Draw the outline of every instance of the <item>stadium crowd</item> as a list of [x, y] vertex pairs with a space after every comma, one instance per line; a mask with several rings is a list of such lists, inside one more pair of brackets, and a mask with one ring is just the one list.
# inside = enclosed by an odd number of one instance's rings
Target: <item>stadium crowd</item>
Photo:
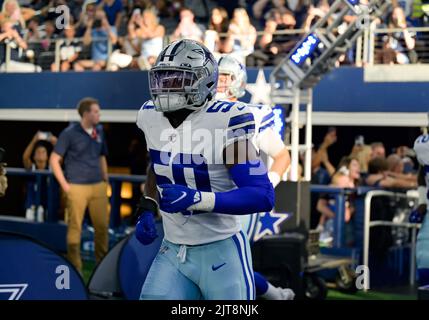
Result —
[[[249, 66], [267, 66], [277, 64], [294, 46], [301, 36], [329, 11], [332, 0], [259, 0], [255, 1], [197, 0], [84, 0], [0, 0], [0, 71], [5, 70], [6, 44], [10, 47], [10, 70], [39, 71], [43, 70], [62, 71], [106, 70], [113, 71], [124, 68], [146, 70], [151, 67], [164, 45], [179, 38], [189, 38], [204, 42], [207, 47], [218, 56], [231, 53]], [[408, 28], [429, 26], [428, 7], [423, 0], [394, 0], [390, 10], [377, 23], [377, 28], [391, 28], [394, 32], [376, 32], [375, 47], [375, 62], [387, 64], [401, 64], [427, 62], [427, 44], [426, 33], [409, 31]], [[355, 63], [355, 47], [338, 60], [338, 65]], [[343, 21], [350, 22], [355, 18], [346, 15]]]

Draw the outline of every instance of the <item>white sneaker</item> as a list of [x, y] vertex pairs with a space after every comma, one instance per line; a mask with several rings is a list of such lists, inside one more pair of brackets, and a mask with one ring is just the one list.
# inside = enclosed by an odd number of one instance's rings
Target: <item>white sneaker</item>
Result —
[[292, 289], [286, 288], [277, 287], [277, 289], [281, 296], [281, 300], [293, 300], [295, 296], [295, 294]]

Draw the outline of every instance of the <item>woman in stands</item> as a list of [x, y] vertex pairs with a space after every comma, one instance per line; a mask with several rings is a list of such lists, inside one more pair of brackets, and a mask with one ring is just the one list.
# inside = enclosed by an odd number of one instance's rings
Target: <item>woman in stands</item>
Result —
[[208, 28], [205, 33], [205, 44], [212, 52], [217, 53], [224, 53], [225, 42], [226, 40], [226, 35], [228, 31], [229, 25], [228, 13], [223, 7], [217, 7], [212, 10]]
[[236, 8], [233, 13], [233, 17], [229, 26], [228, 33], [228, 37], [225, 44], [225, 52], [231, 52], [240, 62], [244, 62], [246, 57], [254, 51], [254, 47], [257, 37], [257, 33], [255, 27], [250, 23], [250, 19], [247, 12], [244, 8]]
[[[38, 131], [33, 137], [23, 153], [23, 162], [25, 169], [32, 171], [49, 169], [49, 156], [53, 146], [56, 144], [57, 138], [53, 135], [51, 133]], [[41, 185], [42, 190], [40, 190], [41, 199], [38, 200], [36, 196], [38, 186], [35, 182], [30, 180], [27, 184], [27, 191], [25, 204], [26, 210], [26, 218], [33, 221], [36, 220], [40, 222], [44, 221], [44, 214], [47, 203], [47, 180], [42, 178]]]

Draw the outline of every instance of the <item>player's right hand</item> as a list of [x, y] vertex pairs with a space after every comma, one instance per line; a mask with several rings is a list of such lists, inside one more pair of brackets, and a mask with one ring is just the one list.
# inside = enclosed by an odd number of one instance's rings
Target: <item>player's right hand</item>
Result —
[[152, 243], [158, 236], [154, 217], [153, 213], [150, 211], [144, 211], [139, 217], [136, 226], [135, 235], [139, 242], [143, 244], [144, 245], [148, 245]]

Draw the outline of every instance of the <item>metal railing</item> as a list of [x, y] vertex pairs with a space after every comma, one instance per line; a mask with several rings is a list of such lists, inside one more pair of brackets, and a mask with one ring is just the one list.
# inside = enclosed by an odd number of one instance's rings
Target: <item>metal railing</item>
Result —
[[[404, 32], [403, 29], [381, 28], [377, 28], [374, 22], [365, 29], [362, 36], [358, 38], [355, 49], [355, 57], [353, 62], [358, 66], [367, 65], [381, 64], [383, 51], [388, 52], [382, 47], [388, 39], [394, 39], [390, 41], [396, 42], [395, 37], [399, 37], [399, 34]], [[429, 27], [416, 27], [404, 29], [415, 38], [415, 47], [411, 50], [404, 48], [397, 52], [406, 56], [413, 55], [408, 59], [410, 63], [414, 62], [414, 57], [416, 57], [418, 63], [429, 63]], [[61, 59], [60, 54], [61, 45], [67, 40], [64, 38], [48, 40], [53, 44], [51, 49], [44, 50], [42, 53], [46, 56], [50, 54], [52, 58], [52, 63], [56, 65], [56, 70], [60, 70]], [[287, 35], [303, 35], [307, 32], [303, 29], [290, 29], [286, 30], [279, 30], [274, 32], [272, 36]], [[6, 47], [5, 61], [5, 65], [4, 69], [6, 72], [10, 71], [11, 59], [11, 48], [9, 43], [5, 43]], [[108, 37], [104, 38], [93, 38], [92, 41], [100, 41], [108, 43], [107, 64], [109, 62], [114, 46]], [[47, 40], [28, 41], [29, 49], [36, 51], [34, 47], [40, 46], [42, 42]], [[260, 38], [266, 33], [263, 31], [257, 31], [257, 40], [255, 44], [255, 50], [259, 48], [259, 44]], [[27, 59], [36, 66], [38, 62], [38, 53], [36, 52], [35, 57]], [[164, 45], [170, 42], [171, 36], [164, 36], [163, 41]], [[224, 39], [229, 35], [225, 33], [219, 33], [220, 39]], [[50, 69], [50, 65], [43, 65], [43, 62], [41, 66], [43, 70]], [[83, 38], [75, 38], [74, 40], [83, 43]], [[91, 59], [89, 50], [86, 57], [87, 59]], [[319, 30], [323, 34], [326, 30]], [[90, 48], [90, 45], [82, 47]]]
[[[51, 70], [51, 64], [54, 63], [56, 67], [56, 70], [60, 70], [61, 60], [61, 45], [69, 40], [65, 38], [49, 39], [49, 47], [44, 49], [42, 44], [47, 40], [27, 41], [28, 49], [21, 56], [20, 62], [25, 62], [27, 61], [34, 66], [34, 71], [41, 67], [42, 70]], [[104, 38], [94, 37], [89, 45], [84, 44], [84, 38], [73, 38], [72, 40], [77, 42], [81, 45], [83, 53], [79, 58], [91, 60], [91, 45], [95, 42], [102, 42], [107, 43], [107, 56], [106, 63], [109, 63], [113, 50], [113, 45], [109, 37]], [[11, 66], [13, 62], [11, 52], [12, 50], [10, 42], [5, 42], [5, 55], [4, 68], [5, 72], [16, 71], [11, 69]], [[29, 71], [31, 68], [27, 68]], [[31, 55], [28, 53], [31, 52]]]
[[311, 193], [318, 194], [326, 193], [327, 194], [333, 195], [335, 203], [335, 209], [334, 211], [335, 215], [334, 219], [333, 248], [341, 248], [345, 246], [344, 236], [345, 222], [345, 205], [346, 201], [345, 197], [350, 194], [357, 193], [357, 189], [346, 189], [337, 187], [333, 187], [322, 185], [311, 185], [310, 190]]
[[[50, 70], [51, 64], [54, 63], [56, 67], [56, 70], [60, 70], [61, 59], [60, 54], [61, 46], [67, 39], [63, 38], [49, 39], [50, 44], [48, 49], [40, 50], [37, 49], [42, 47], [42, 43], [47, 40], [37, 40], [27, 41], [28, 47], [27, 51], [32, 50], [34, 53], [34, 58], [28, 58], [24, 55], [23, 57], [30, 61], [35, 67], [40, 66], [44, 70]], [[91, 44], [84, 46], [83, 43], [83, 37], [79, 38], [72, 39], [81, 43], [83, 48], [90, 49], [92, 42], [96, 41], [105, 42], [107, 41], [108, 45], [107, 63], [109, 63], [113, 50], [114, 46], [109, 38], [92, 38]], [[305, 34], [305, 29], [292, 29], [290, 30], [280, 30], [273, 33], [274, 36], [283, 35], [290, 35]], [[5, 43], [6, 47], [5, 67], [5, 71], [9, 72], [11, 68], [11, 47], [9, 43]], [[265, 33], [262, 31], [257, 32], [258, 39], [255, 45], [256, 50], [259, 46], [259, 40]], [[172, 36], [168, 35], [163, 37], [163, 45], [169, 44]], [[90, 51], [85, 50], [84, 58], [91, 60]], [[224, 38], [228, 36], [228, 34], [219, 34], [220, 38]], [[40, 55], [47, 60], [40, 63]]]
[[[35, 205], [41, 205], [42, 191], [43, 193], [42, 183], [43, 179], [47, 179], [47, 199], [46, 218], [47, 222], [58, 222], [59, 196], [59, 186], [52, 172], [48, 170], [39, 170], [31, 171], [21, 168], [9, 167], [11, 168], [7, 168], [7, 177], [23, 177], [29, 180], [33, 178], [37, 186], [35, 196]], [[114, 228], [119, 226], [121, 222], [120, 210], [121, 202], [121, 187], [123, 182], [128, 182], [138, 184], [140, 184], [146, 181], [146, 176], [140, 175], [131, 175], [109, 174], [109, 183], [111, 187], [110, 208], [110, 226]]]
[[[381, 190], [374, 190], [368, 192], [365, 197], [364, 224], [364, 234], [363, 257], [363, 264], [369, 268], [369, 255], [370, 233], [370, 229], [377, 226], [383, 226], [396, 228], [399, 227], [407, 228], [411, 229], [411, 253], [409, 281], [410, 285], [414, 285], [415, 281], [416, 257], [416, 236], [417, 230], [422, 225], [408, 222], [398, 222], [379, 220], [371, 221], [371, 205], [373, 198], [383, 196], [405, 199], [416, 199], [418, 198], [401, 193]], [[368, 287], [363, 289], [367, 291]]]
[[[429, 63], [429, 27], [412, 27], [404, 29], [398, 28], [376, 28], [375, 24], [371, 24], [365, 31], [363, 36], [358, 40], [358, 44], [356, 48], [356, 61], [358, 65], [366, 65], [387, 64], [391, 59], [393, 64]], [[408, 49], [403, 38], [405, 33], [413, 39], [414, 44], [413, 48]]]

